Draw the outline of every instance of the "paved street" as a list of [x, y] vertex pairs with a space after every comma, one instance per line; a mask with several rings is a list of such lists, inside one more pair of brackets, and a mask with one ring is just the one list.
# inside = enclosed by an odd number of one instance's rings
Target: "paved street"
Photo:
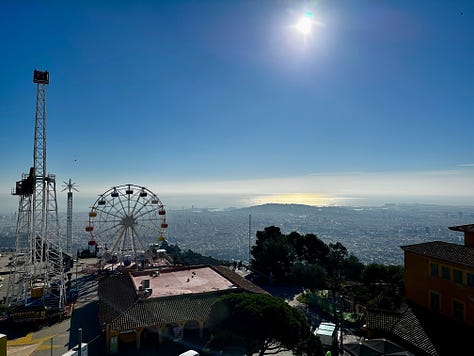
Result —
[[[78, 329], [82, 327], [82, 334], [83, 342], [89, 343], [90, 355], [97, 355], [104, 354], [100, 348], [105, 344], [100, 337], [101, 333], [97, 324], [98, 311], [97, 290], [97, 278], [92, 275], [88, 274], [86, 263], [83, 263], [77, 271], [77, 286], [79, 293], [78, 299], [72, 308], [72, 317], [49, 326], [44, 326], [34, 330], [27, 330], [20, 327], [2, 331], [8, 335], [8, 355], [21, 356], [33, 355], [34, 356], [60, 356], [67, 352], [71, 347], [70, 345], [76, 345], [78, 341]], [[72, 279], [72, 286], [76, 286], [76, 279]]]

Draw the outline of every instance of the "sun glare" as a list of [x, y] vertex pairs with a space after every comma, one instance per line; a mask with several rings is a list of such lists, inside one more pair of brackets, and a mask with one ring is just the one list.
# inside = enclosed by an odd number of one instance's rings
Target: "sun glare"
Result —
[[315, 33], [317, 27], [322, 27], [325, 25], [317, 19], [312, 11], [307, 11], [302, 14], [294, 14], [294, 19], [295, 23], [293, 23], [290, 27], [295, 34], [304, 40], [305, 44], [309, 38]]
[[309, 35], [311, 33], [312, 29], [312, 21], [310, 17], [306, 15], [302, 17], [295, 26], [295, 27], [299, 32], [305, 36]]
[[253, 203], [258, 204], [266, 204], [270, 203], [283, 204], [301, 204], [317, 206], [321, 206], [334, 205], [337, 199], [330, 197], [312, 193], [306, 194], [303, 193], [299, 194], [286, 194], [272, 195], [260, 196], [253, 199]]

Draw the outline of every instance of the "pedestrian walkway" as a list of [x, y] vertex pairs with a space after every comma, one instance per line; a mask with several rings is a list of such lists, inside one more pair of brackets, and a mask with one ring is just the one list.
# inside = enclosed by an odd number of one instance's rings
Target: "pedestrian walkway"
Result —
[[[16, 330], [18, 337], [7, 341], [7, 356], [61, 356], [78, 343], [79, 337], [78, 329], [82, 327], [82, 338], [83, 342], [90, 343], [90, 350], [89, 355], [101, 355], [99, 350], [102, 346], [100, 342], [100, 338], [102, 333], [97, 324], [98, 307], [97, 288], [97, 276], [84, 274], [77, 279], [78, 298], [72, 307], [71, 317], [62, 321], [25, 334], [20, 330]], [[73, 286], [77, 281], [73, 280]]]

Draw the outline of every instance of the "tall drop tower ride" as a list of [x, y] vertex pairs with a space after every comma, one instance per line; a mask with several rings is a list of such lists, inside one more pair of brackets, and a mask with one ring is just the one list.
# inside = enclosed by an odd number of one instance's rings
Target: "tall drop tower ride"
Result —
[[58, 218], [55, 175], [47, 174], [46, 165], [47, 159], [46, 138], [46, 87], [49, 83], [49, 72], [34, 70], [33, 82], [37, 85], [36, 99], [33, 164], [28, 174], [23, 174], [21, 180], [17, 182], [11, 194], [19, 196], [19, 206], [16, 233], [16, 248], [11, 267], [6, 299], [6, 304], [15, 307], [33, 307], [48, 310], [63, 310], [65, 302], [64, 266]]
[[72, 251], [72, 225], [73, 215], [72, 217], [73, 209], [73, 194], [72, 190], [74, 190], [78, 192], [77, 188], [75, 188], [76, 185], [70, 178], [68, 182], [64, 182], [64, 187], [65, 187], [62, 191], [68, 190], [67, 195], [67, 223], [66, 246], [66, 252], [71, 253]]

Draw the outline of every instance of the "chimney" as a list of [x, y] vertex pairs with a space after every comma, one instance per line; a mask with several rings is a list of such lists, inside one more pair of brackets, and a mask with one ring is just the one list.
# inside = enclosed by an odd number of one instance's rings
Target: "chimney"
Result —
[[464, 231], [464, 245], [470, 247], [474, 247], [474, 232], [470, 231]]
[[470, 225], [466, 225], [449, 227], [450, 230], [455, 231], [459, 231], [464, 233], [464, 245], [468, 247], [474, 247], [474, 224], [468, 224]]
[[146, 289], [150, 288], [150, 280], [148, 279], [144, 279], [146, 280], [142, 280], [141, 285], [142, 283], [143, 288]]

